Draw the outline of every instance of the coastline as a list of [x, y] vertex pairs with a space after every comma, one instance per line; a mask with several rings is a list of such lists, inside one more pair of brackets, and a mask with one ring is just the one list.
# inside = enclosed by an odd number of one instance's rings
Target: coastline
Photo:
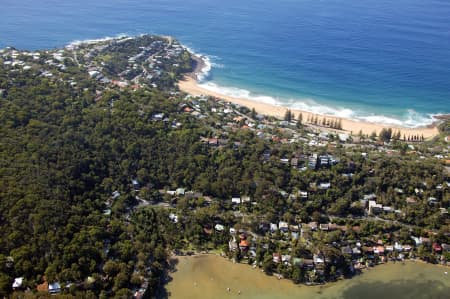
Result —
[[[216, 255], [205, 254], [192, 256], [177, 256], [176, 270], [170, 273], [171, 279], [165, 287], [172, 298], [205, 298], [205, 294], [212, 298], [239, 298], [239, 297], [264, 299], [315, 298], [327, 299], [336, 298], [377, 298], [381, 295], [391, 297], [395, 293], [397, 298], [409, 298], [418, 291], [422, 294], [416, 298], [429, 298], [431, 290], [435, 292], [436, 298], [444, 298], [439, 295], [445, 294], [448, 275], [444, 275], [444, 268], [429, 264], [420, 264], [412, 262], [398, 263], [388, 263], [379, 265], [349, 279], [342, 279], [322, 285], [309, 286], [302, 284], [294, 284], [291, 280], [285, 279], [278, 280], [275, 275], [270, 276], [248, 265], [240, 263], [233, 263], [226, 259]], [[422, 281], [423, 276], [427, 277], [426, 284], [431, 284], [430, 290], [424, 290], [425, 285], [415, 286]], [[368, 292], [373, 295], [368, 297]]]
[[[428, 265], [442, 269], [447, 270], [449, 266], [441, 264], [435, 264], [427, 262], [418, 258], [409, 259], [408, 258], [401, 261], [388, 261], [376, 264], [370, 267], [365, 267], [360, 270], [360, 272], [344, 280], [350, 280], [354, 278], [369, 272], [372, 270], [377, 269], [386, 265], [398, 264], [402, 265], [409, 264], [417, 264]], [[211, 256], [223, 259], [230, 263], [239, 265], [243, 265], [252, 269], [252, 270], [256, 268], [242, 262], [233, 262], [231, 258], [227, 257], [224, 253], [211, 252], [205, 251], [207, 252], [195, 252], [191, 254], [176, 254], [172, 252], [168, 260], [176, 260], [182, 258], [182, 259], [191, 258], [212, 257]], [[302, 285], [310, 287], [311, 286], [329, 286], [337, 283], [343, 280], [342, 278], [336, 280], [310, 285], [305, 284], [307, 283], [298, 283], [297, 285], [301, 286]], [[280, 274], [275, 273], [267, 276], [279, 280], [283, 280], [292, 282], [291, 279], [279, 277]], [[257, 267], [256, 269], [260, 271], [258, 272], [264, 273], [261, 268]]]
[[[328, 115], [317, 114], [297, 109], [292, 109], [287, 107], [258, 102], [247, 99], [233, 97], [209, 90], [201, 86], [198, 81], [198, 74], [202, 67], [196, 67], [190, 75], [186, 75], [183, 80], [178, 81], [178, 86], [180, 90], [192, 95], [197, 96], [203, 95], [210, 96], [225, 100], [232, 103], [244, 106], [250, 109], [255, 109], [257, 113], [283, 119], [286, 112], [289, 108], [297, 117], [301, 112], [304, 122], [309, 118], [318, 117], [319, 121], [323, 118], [330, 119], [337, 119], [341, 121], [343, 131], [352, 135], [357, 135], [361, 132], [365, 135], [371, 135], [374, 131], [378, 135], [384, 129], [391, 128], [394, 133], [400, 132], [401, 138], [412, 136], [424, 137], [425, 139], [429, 139], [439, 134], [439, 132], [436, 124], [426, 127], [411, 128], [387, 125], [376, 123], [360, 121]], [[337, 130], [326, 127], [317, 126], [320, 130], [329, 131], [335, 131]], [[203, 60], [199, 57], [194, 55], [196, 61]], [[197, 62], [197, 66], [202, 64]]]

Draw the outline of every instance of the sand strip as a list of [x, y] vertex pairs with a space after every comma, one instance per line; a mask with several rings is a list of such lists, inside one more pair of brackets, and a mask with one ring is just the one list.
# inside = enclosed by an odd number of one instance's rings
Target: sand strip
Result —
[[[395, 126], [389, 126], [381, 124], [359, 121], [332, 116], [312, 114], [312, 113], [295, 109], [291, 109], [296, 118], [301, 113], [305, 123], [308, 119], [317, 117], [321, 124], [323, 118], [334, 120], [339, 119], [342, 125], [342, 129], [354, 135], [356, 135], [362, 132], [362, 134], [369, 135], [376, 131], [377, 135], [383, 128], [392, 128], [394, 133], [400, 131], [401, 137], [415, 136], [429, 138], [439, 134], [439, 132], [436, 126], [415, 128], [407, 128]], [[178, 85], [181, 90], [194, 96], [205, 95], [222, 99], [251, 109], [254, 108], [258, 113], [279, 118], [283, 118], [288, 108], [280, 106], [277, 106], [245, 99], [232, 97], [208, 90], [199, 85], [195, 79], [187, 75], [183, 80], [179, 81]]]

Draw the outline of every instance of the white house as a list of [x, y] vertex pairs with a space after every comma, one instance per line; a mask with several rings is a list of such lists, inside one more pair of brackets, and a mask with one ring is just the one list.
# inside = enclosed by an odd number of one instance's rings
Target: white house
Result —
[[233, 197], [231, 200], [232, 204], [240, 204], [241, 202], [241, 198], [237, 197]]
[[13, 283], [12, 286], [13, 289], [17, 289], [21, 287], [23, 283], [23, 277], [18, 277], [17, 279], [16, 277]]

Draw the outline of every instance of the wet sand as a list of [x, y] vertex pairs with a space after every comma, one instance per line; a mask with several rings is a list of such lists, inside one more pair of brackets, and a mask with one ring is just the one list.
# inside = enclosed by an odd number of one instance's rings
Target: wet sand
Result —
[[[241, 98], [236, 98], [224, 95], [211, 91], [200, 86], [196, 80], [194, 74], [194, 78], [191, 76], [185, 76], [185, 78], [178, 83], [179, 89], [194, 96], [203, 95], [208, 95], [250, 108], [250, 109], [254, 108], [258, 113], [279, 118], [283, 118], [287, 109], [286, 107], [272, 105]], [[342, 129], [356, 136], [361, 131], [364, 135], [369, 135], [376, 131], [377, 135], [383, 128], [392, 128], [394, 132], [400, 131], [401, 137], [416, 136], [428, 138], [438, 135], [439, 132], [436, 126], [417, 128], [406, 128], [359, 121], [331, 116], [323, 115], [317, 115], [320, 122], [323, 117], [330, 119], [340, 119], [342, 124]], [[305, 121], [312, 116], [317, 116], [309, 112], [293, 109], [290, 110], [297, 116], [302, 112], [303, 120]]]
[[178, 257], [177, 271], [171, 274], [173, 279], [167, 286], [167, 290], [171, 298], [195, 299], [212, 298], [284, 299], [297, 298], [315, 298], [324, 299], [339, 298], [350, 299], [393, 298], [397, 299], [426, 298], [448, 299], [450, 292], [450, 275], [444, 275], [445, 271], [450, 272], [450, 268], [420, 263], [410, 262], [381, 265], [371, 269], [357, 277], [332, 283], [322, 286], [309, 287], [304, 285], [297, 285], [287, 280], [279, 280], [273, 276], [267, 276], [258, 269], [253, 269], [250, 265], [234, 264], [226, 259], [215, 255], [204, 255], [189, 257]]

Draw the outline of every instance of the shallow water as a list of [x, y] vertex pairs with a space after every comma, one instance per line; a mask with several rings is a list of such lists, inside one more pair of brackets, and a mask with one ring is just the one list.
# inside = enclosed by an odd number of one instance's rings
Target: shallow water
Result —
[[[444, 274], [445, 271], [450, 272], [449, 268], [421, 263], [408, 262], [404, 264], [398, 263], [378, 266], [353, 279], [341, 281], [323, 286], [308, 287], [303, 285], [296, 285], [287, 280], [279, 280], [274, 277], [268, 276], [258, 270], [247, 265], [235, 264], [221, 257], [209, 255], [210, 256], [178, 257], [177, 271], [171, 274], [173, 280], [166, 286], [170, 298], [181, 298], [185, 299], [194, 298], [252, 298], [270, 299], [307, 298], [332, 299], [336, 298], [351, 299], [358, 299], [363, 298], [368, 299], [393, 298], [397, 299], [426, 298], [446, 299], [450, 298], [450, 276]], [[229, 286], [230, 292], [226, 291]], [[241, 291], [240, 296], [237, 291]]]

